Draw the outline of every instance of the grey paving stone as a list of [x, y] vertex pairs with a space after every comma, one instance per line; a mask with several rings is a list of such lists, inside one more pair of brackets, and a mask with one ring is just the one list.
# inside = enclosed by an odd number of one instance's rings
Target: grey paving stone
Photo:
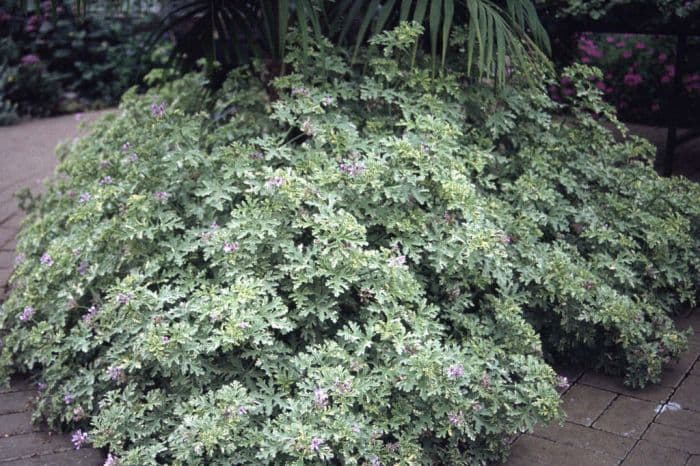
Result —
[[657, 403], [637, 399], [621, 395], [613, 401], [611, 405], [593, 425], [593, 427], [599, 429], [626, 437], [640, 438], [647, 427], [653, 420], [656, 414]]
[[604, 411], [616, 396], [616, 394], [585, 385], [576, 384], [565, 393], [562, 398], [562, 406], [567, 416], [568, 421], [590, 427], [593, 423]]
[[0, 227], [12, 231], [18, 231], [24, 216], [24, 215], [18, 208], [16, 203], [17, 201], [13, 199], [12, 203], [7, 203], [0, 205]]
[[60, 451], [64, 451], [72, 449], [72, 445], [69, 436], [56, 434], [52, 435], [42, 432], [31, 433], [18, 435], [5, 438], [0, 438], [0, 461], [7, 460], [18, 459], [33, 455], [42, 455]]
[[14, 266], [14, 261], [15, 255], [14, 251], [4, 250], [0, 250], [0, 269], [12, 269]]
[[101, 451], [96, 449], [89, 448], [76, 451], [67, 451], [17, 460], [1, 463], [4, 466], [102, 466], [105, 459]]
[[30, 391], [18, 391], [16, 392], [4, 393], [0, 394], [0, 414], [7, 414], [24, 411], [29, 409], [30, 401], [34, 397], [34, 393]]
[[671, 387], [664, 386], [657, 384], [653, 384], [648, 386], [643, 389], [632, 389], [623, 385], [622, 378], [587, 372], [579, 379], [579, 384], [584, 384], [632, 397], [648, 401], [666, 401], [673, 391]]
[[616, 458], [623, 459], [634, 445], [635, 441], [632, 439], [594, 429], [569, 422], [565, 422], [561, 427], [557, 422], [544, 428], [537, 429], [532, 435], [574, 447], [595, 451], [609, 455]]
[[624, 466], [684, 466], [689, 456], [687, 453], [677, 450], [668, 448], [644, 440], [640, 440], [622, 464]]
[[513, 446], [509, 460], [505, 463], [509, 466], [589, 466], [593, 465], [600, 466], [614, 466], [619, 464], [619, 459], [605, 454], [558, 443], [545, 439], [529, 435], [522, 435]]
[[655, 422], [658, 423], [675, 427], [696, 432], [700, 432], [700, 413], [695, 411], [683, 410], [676, 410], [666, 409], [656, 417]]
[[684, 379], [684, 380], [671, 398], [671, 401], [678, 403], [684, 409], [688, 409], [696, 411], [700, 411], [700, 376], [690, 375]]
[[644, 439], [662, 446], [679, 450], [694, 454], [700, 454], [700, 433], [685, 430], [674, 427], [656, 423], [652, 424], [642, 437]]
[[28, 433], [39, 430], [39, 428], [33, 425], [31, 421], [31, 412], [27, 411], [10, 414], [0, 415], [0, 437], [7, 437], [13, 435]]
[[692, 455], [689, 460], [686, 466], [700, 466], [700, 455]]
[[696, 361], [690, 373], [694, 375], [700, 375], [700, 361]]
[[0, 250], [14, 250], [16, 245], [16, 236], [17, 232], [13, 227], [12, 229], [8, 228], [0, 227]]

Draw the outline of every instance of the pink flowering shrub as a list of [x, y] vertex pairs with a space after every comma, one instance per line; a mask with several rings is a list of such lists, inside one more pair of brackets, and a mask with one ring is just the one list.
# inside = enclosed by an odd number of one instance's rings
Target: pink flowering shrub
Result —
[[[620, 116], [623, 120], [646, 122], [660, 121], [668, 116], [668, 112], [673, 112], [674, 116], [687, 112], [682, 118], [689, 121], [698, 121], [691, 109], [700, 107], [700, 63], [693, 56], [687, 67], [689, 71], [681, 77], [682, 108], [670, 108], [672, 91], [676, 72], [675, 61], [675, 37], [623, 34], [601, 34], [583, 33], [578, 37], [577, 50], [578, 60], [582, 63], [596, 66], [602, 69], [604, 73], [603, 78], [596, 80], [595, 84], [604, 94], [605, 99], [617, 108]], [[562, 89], [553, 94], [555, 98], [570, 95], [570, 86], [562, 82]], [[691, 42], [700, 40], [690, 38]]]

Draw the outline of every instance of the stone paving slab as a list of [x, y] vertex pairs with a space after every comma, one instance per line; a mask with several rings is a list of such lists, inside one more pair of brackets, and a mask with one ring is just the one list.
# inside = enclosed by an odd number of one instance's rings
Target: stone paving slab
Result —
[[623, 459], [635, 444], [635, 440], [595, 429], [588, 428], [580, 425], [569, 422], [565, 422], [561, 427], [557, 422], [544, 428], [536, 429], [532, 435], [538, 437], [544, 438], [562, 444], [606, 454], [619, 459]]
[[5, 461], [12, 460], [34, 455], [45, 455], [56, 452], [72, 450], [72, 445], [68, 436], [62, 435], [51, 435], [45, 432], [35, 432], [31, 433], [16, 435], [4, 438], [0, 438], [0, 462]]
[[668, 409], [658, 415], [655, 421], [657, 423], [679, 428], [700, 433], [700, 413], [682, 409], [678, 410], [672, 410]]
[[700, 411], [700, 376], [693, 375], [689, 375], [682, 383], [672, 397], [671, 401], [678, 403], [682, 408], [696, 411]]
[[691, 457], [686, 465], [687, 466], [700, 466], [700, 455], [693, 455]]
[[687, 453], [652, 443], [642, 439], [637, 445], [621, 465], [626, 466], [684, 466], [689, 457]]
[[101, 466], [104, 461], [101, 451], [93, 448], [83, 448], [78, 451], [65, 451], [57, 453], [52, 453], [47, 455], [37, 456], [4, 462], [0, 462], [1, 466]]
[[700, 455], [700, 433], [690, 431], [657, 423], [653, 423], [645, 433], [643, 438], [651, 442], [664, 446], [687, 452], [693, 454]]
[[616, 434], [625, 437], [640, 438], [648, 426], [653, 420], [656, 414], [656, 403], [640, 400], [622, 395], [615, 399], [608, 409], [605, 412], [593, 425], [594, 428]]
[[50, 455], [38, 456], [5, 462], [0, 462], [1, 466], [95, 466], [102, 465], [104, 460], [100, 450], [88, 448], [77, 451], [71, 451], [55, 453]]
[[616, 398], [617, 394], [605, 390], [601, 390], [590, 386], [580, 384], [576, 384], [567, 391], [562, 398], [562, 406], [567, 415], [567, 420], [579, 424], [586, 426], [591, 426], [595, 420], [599, 417], [612, 402]]
[[15, 413], [25, 411], [29, 408], [30, 402], [33, 397], [33, 393], [28, 391], [18, 391], [14, 392], [0, 394], [0, 415]]
[[507, 463], [510, 466], [557, 466], [561, 465], [574, 466], [615, 466], [619, 464], [619, 459], [606, 454], [562, 444], [545, 439], [529, 435], [522, 435], [515, 443], [510, 457]]
[[0, 437], [8, 437], [13, 435], [29, 433], [38, 430], [38, 427], [33, 426], [31, 420], [31, 414], [28, 410], [23, 412], [1, 415], [0, 418]]

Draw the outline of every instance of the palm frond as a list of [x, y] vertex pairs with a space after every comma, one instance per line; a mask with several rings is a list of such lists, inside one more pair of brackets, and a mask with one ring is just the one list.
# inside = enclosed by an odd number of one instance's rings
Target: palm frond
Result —
[[[153, 38], [158, 39], [167, 34], [175, 34], [180, 39], [174, 53], [191, 64], [199, 57], [223, 62], [224, 68], [230, 68], [253, 56], [260, 56], [280, 63], [286, 51], [289, 30], [297, 29], [302, 50], [307, 55], [312, 36], [317, 40], [325, 36], [338, 45], [351, 45], [354, 60], [361, 47], [373, 36], [408, 20], [424, 24], [427, 36], [414, 44], [412, 65], [419, 49], [424, 46], [432, 61], [433, 71], [445, 66], [453, 35], [456, 30], [464, 31], [466, 69], [472, 76], [492, 78], [496, 83], [504, 83], [509, 64], [517, 66], [534, 57], [547, 61], [544, 52], [549, 52], [550, 46], [546, 31], [539, 19], [533, 0], [276, 0], [175, 0], [170, 6]], [[89, 0], [74, 0], [76, 10], [84, 11]]]

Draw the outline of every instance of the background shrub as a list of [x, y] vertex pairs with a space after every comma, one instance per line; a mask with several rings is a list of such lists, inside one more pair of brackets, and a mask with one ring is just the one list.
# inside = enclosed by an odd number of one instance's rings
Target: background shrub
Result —
[[155, 21], [152, 17], [141, 15], [113, 14], [78, 17], [61, 2], [56, 2], [56, 9], [52, 9], [52, 2], [45, 1], [35, 10], [26, 10], [11, 2], [0, 10], [0, 52], [1, 92], [6, 100], [14, 103], [20, 115], [41, 116], [115, 104], [126, 90], [137, 82], [153, 64], [151, 51], [147, 49], [148, 27]]

